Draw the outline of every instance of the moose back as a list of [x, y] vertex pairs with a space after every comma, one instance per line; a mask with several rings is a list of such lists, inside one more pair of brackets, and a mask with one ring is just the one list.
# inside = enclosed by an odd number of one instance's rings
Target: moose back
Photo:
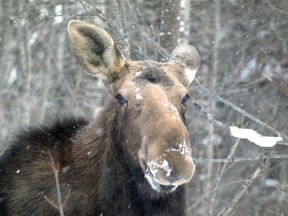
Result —
[[42, 126], [25, 128], [15, 137], [11, 144], [0, 157], [0, 215], [7, 215], [11, 216], [20, 215], [83, 215], [139, 215], [175, 215], [179, 216], [185, 214], [185, 193], [184, 184], [190, 181], [195, 171], [195, 167], [192, 161], [192, 150], [190, 145], [189, 134], [185, 121], [186, 105], [189, 99], [187, 88], [192, 81], [200, 64], [200, 57], [197, 51], [193, 46], [181, 44], [174, 49], [168, 62], [162, 63], [147, 61], [127, 61], [121, 55], [109, 34], [98, 26], [80, 21], [69, 21], [68, 30], [72, 50], [79, 64], [90, 74], [102, 79], [111, 96], [96, 119], [90, 122], [80, 118], [69, 118], [56, 120], [52, 123]]

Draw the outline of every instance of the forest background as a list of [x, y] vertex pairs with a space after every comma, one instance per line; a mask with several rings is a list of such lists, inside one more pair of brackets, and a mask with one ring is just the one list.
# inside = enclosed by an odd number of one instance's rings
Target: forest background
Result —
[[[66, 28], [69, 20], [78, 19], [97, 24], [104, 28], [111, 34], [122, 53], [128, 59], [165, 61], [169, 56], [172, 49], [180, 42], [189, 43], [197, 47], [203, 60], [196, 79], [190, 89], [192, 100], [187, 112], [187, 119], [192, 141], [193, 157], [198, 169], [188, 186], [187, 201], [187, 213], [194, 216], [213, 215], [288, 215], [288, 169], [287, 165], [288, 153], [287, 139], [288, 135], [288, 1], [272, 0], [111, 0], [0, 0], [0, 152], [7, 146], [12, 137], [23, 125], [44, 123], [58, 116], [69, 115], [84, 116], [91, 119], [95, 116], [108, 96], [101, 81], [84, 73], [71, 53]], [[252, 129], [266, 136], [280, 136], [285, 140], [270, 148], [260, 147], [249, 141], [232, 137], [229, 130], [229, 126]]]

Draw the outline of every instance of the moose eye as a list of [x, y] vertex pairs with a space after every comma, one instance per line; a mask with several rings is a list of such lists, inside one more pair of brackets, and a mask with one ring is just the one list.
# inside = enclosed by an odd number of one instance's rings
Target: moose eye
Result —
[[116, 97], [117, 100], [120, 105], [123, 105], [127, 103], [127, 101], [122, 95], [118, 94]]
[[190, 98], [191, 97], [187, 94], [181, 101], [181, 104], [185, 106], [189, 100]]

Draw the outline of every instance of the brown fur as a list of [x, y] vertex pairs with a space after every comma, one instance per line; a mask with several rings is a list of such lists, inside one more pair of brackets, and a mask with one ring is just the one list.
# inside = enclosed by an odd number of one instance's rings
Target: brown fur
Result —
[[[57, 193], [54, 174], [51, 168], [51, 159], [59, 166], [59, 183], [62, 200], [69, 194], [64, 210], [64, 215], [185, 215], [185, 193], [184, 184], [191, 179], [195, 168], [192, 161], [192, 150], [190, 144], [188, 131], [185, 122], [185, 104], [187, 97], [187, 87], [191, 82], [187, 69], [196, 71], [199, 66], [197, 56], [195, 58], [196, 63], [192, 64], [195, 50], [181, 48], [184, 52], [175, 52], [170, 62], [165, 63], [124, 61], [107, 32], [93, 25], [78, 21], [74, 21], [69, 24], [69, 31], [72, 48], [79, 63], [91, 74], [102, 78], [112, 96], [94, 121], [90, 123], [83, 119], [67, 119], [57, 120], [48, 126], [32, 127], [25, 129], [17, 135], [11, 145], [0, 158], [0, 215], [59, 215], [59, 211], [52, 206], [44, 197], [57, 204]], [[186, 56], [185, 52], [189, 52], [190, 58]]]

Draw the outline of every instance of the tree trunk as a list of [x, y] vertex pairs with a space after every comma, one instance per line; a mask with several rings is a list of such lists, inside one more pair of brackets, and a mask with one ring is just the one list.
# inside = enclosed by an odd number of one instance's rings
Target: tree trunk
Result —
[[[179, 37], [180, 17], [180, 0], [170, 1], [172, 0], [163, 0], [162, 3], [161, 23], [160, 24], [160, 44], [163, 48], [167, 49], [168, 52], [170, 52], [177, 46]], [[161, 61], [166, 60], [162, 58], [158, 59]]]

